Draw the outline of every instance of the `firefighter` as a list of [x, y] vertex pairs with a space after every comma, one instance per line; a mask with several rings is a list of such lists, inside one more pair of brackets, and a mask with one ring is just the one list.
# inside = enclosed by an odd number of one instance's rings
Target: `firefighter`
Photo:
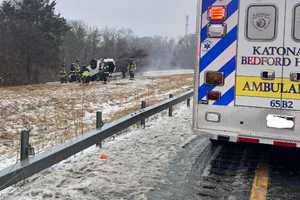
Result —
[[70, 71], [69, 81], [72, 82], [80, 82], [80, 75], [81, 77], [80, 73], [81, 69], [80, 71], [80, 65], [79, 60], [76, 60], [76, 62], [71, 64]]
[[75, 63], [72, 63], [70, 69], [69, 78], [69, 82], [73, 82], [77, 81], [76, 72]]
[[85, 84], [89, 83], [90, 79], [90, 73], [87, 67], [85, 66], [83, 66], [81, 72], [81, 82]]
[[75, 63], [73, 63], [75, 69], [75, 73], [76, 81], [79, 82], [80, 82], [81, 76], [81, 70], [80, 61], [78, 60], [77, 59]]
[[68, 81], [68, 74], [66, 69], [65, 64], [63, 64], [60, 71], [60, 82], [63, 83], [67, 83]]
[[122, 78], [125, 79], [126, 78], [126, 74], [128, 70], [126, 66], [126, 64], [121, 66]]
[[129, 66], [128, 64], [128, 69], [130, 77], [130, 80], [134, 80], [135, 77], [136, 65], [134, 61], [130, 61]]

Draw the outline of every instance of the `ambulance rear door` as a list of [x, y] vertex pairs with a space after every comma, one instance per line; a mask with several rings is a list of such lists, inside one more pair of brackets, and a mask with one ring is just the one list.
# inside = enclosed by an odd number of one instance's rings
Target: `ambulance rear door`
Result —
[[284, 56], [277, 49], [284, 47], [284, 35], [286, 4], [286, 0], [240, 0], [239, 26], [237, 60], [236, 83], [236, 93], [235, 106], [240, 106], [266, 108], [272, 108], [276, 107], [281, 108], [281, 100], [282, 96], [281, 92], [283, 67], [285, 60]]
[[285, 51], [285, 57], [289, 65], [283, 67], [283, 78], [282, 101], [282, 108], [285, 109], [300, 110], [300, 0], [286, 0], [286, 6], [285, 29], [284, 43]]

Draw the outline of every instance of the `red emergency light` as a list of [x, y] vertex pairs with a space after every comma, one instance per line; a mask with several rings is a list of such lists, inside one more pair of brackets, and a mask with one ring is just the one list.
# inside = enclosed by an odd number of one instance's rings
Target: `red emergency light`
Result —
[[207, 98], [209, 100], [211, 100], [216, 101], [220, 99], [221, 97], [221, 92], [217, 91], [210, 91], [209, 93], [208, 91]]

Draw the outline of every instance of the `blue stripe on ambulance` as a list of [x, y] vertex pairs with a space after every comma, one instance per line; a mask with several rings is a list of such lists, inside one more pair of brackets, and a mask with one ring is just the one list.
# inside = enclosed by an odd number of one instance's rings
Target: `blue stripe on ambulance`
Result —
[[[236, 0], [232, 0], [228, 6], [227, 9], [228, 9], [227, 12], [227, 17], [228, 15], [227, 19], [228, 18], [232, 15], [233, 15], [236, 10], [237, 10], [238, 6], [238, 4]], [[207, 40], [207, 35], [208, 29], [206, 25], [201, 31], [201, 42], [203, 42], [206, 38]]]
[[236, 26], [221, 40], [211, 49], [210, 49], [208, 53], [201, 58], [200, 65], [200, 72], [201, 72], [207, 68], [209, 64], [211, 64], [215, 59], [221, 55], [221, 53], [225, 51], [232, 43], [236, 41], [237, 37], [237, 26]]
[[[224, 73], [225, 80], [226, 82], [226, 79], [231, 73], [235, 71], [236, 63], [236, 57], [234, 57], [224, 65], [219, 71]], [[216, 86], [209, 85], [207, 84], [203, 84], [199, 89], [199, 99], [201, 99], [205, 97], [207, 93], [213, 90]]]
[[201, 33], [201, 42], [203, 42], [206, 38], [207, 40], [208, 29], [206, 25], [202, 30]]
[[208, 9], [208, 8], [214, 4], [217, 0], [205, 0], [204, 2], [203, 0], [202, 9], [202, 13], [205, 13]]
[[[202, 71], [206, 70], [209, 71], [209, 66], [216, 67], [213, 62], [218, 58], [222, 56], [223, 52], [237, 40], [237, 25], [227, 33], [225, 37], [219, 40], [201, 59], [199, 64], [200, 72], [205, 73]], [[228, 105], [234, 100], [235, 92], [235, 85], [226, 86], [224, 93], [219, 100], [213, 103], [213, 105], [224, 106]], [[224, 73], [225, 81], [226, 83], [226, 78], [228, 78], [231, 74], [235, 72], [236, 64], [236, 55], [230, 55], [234, 57], [229, 61], [222, 67], [218, 71]], [[204, 100], [208, 92], [213, 90], [216, 86], [211, 86], [204, 83], [199, 88], [199, 101]], [[227, 10], [228, 14], [227, 19], [231, 17], [238, 9], [238, 0], [232, 0], [227, 6]], [[201, 43], [207, 39], [207, 25], [201, 29]], [[203, 2], [205, 2], [202, 8], [203, 14], [215, 1], [208, 0]]]
[[220, 99], [221, 100], [216, 101], [213, 105], [224, 106], [228, 105], [234, 100], [235, 92], [235, 88], [234, 86], [228, 90]]

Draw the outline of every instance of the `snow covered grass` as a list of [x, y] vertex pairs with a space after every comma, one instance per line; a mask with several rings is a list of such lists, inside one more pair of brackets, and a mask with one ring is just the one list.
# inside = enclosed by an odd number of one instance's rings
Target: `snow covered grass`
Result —
[[[167, 174], [169, 162], [175, 158], [178, 151], [190, 140], [195, 137], [191, 130], [191, 108], [186, 108], [186, 105], [178, 105], [174, 110], [174, 117], [170, 118], [165, 114], [160, 114], [155, 116], [148, 120], [146, 129], [133, 129], [133, 128], [112, 140], [105, 142], [102, 149], [92, 147], [81, 153], [55, 166], [36, 175], [23, 183], [5, 190], [0, 195], [1, 200], [26, 200], [59, 199], [93, 200], [104, 199], [114, 200], [121, 199], [136, 199], [140, 200], [147, 199], [147, 193], [153, 190], [158, 185], [164, 181], [160, 178]], [[100, 160], [99, 157], [103, 153], [108, 154], [108, 160]]]
[[167, 70], [151, 71], [145, 72], [144, 71], [143, 76], [148, 77], [160, 77], [174, 75], [191, 74], [195, 73], [193, 69], [179, 69], [181, 70], [177, 69], [179, 70], [171, 70], [173, 71]]
[[27, 127], [32, 128], [31, 135], [31, 142], [35, 148], [37, 153], [42, 151], [46, 148], [65, 141], [86, 131], [95, 127], [95, 113], [97, 110], [102, 111], [106, 122], [111, 121], [139, 109], [141, 100], [146, 100], [149, 106], [168, 98], [168, 94], [178, 94], [188, 90], [192, 87], [192, 75], [176, 75], [160, 77], [153, 76], [149, 77], [139, 77], [136, 81], [122, 80], [113, 81], [106, 85], [99, 83], [93, 83], [84, 86], [77, 84], [49, 84], [13, 87], [0, 88], [0, 169], [14, 162], [18, 159], [19, 139], [19, 134], [21, 130]]

